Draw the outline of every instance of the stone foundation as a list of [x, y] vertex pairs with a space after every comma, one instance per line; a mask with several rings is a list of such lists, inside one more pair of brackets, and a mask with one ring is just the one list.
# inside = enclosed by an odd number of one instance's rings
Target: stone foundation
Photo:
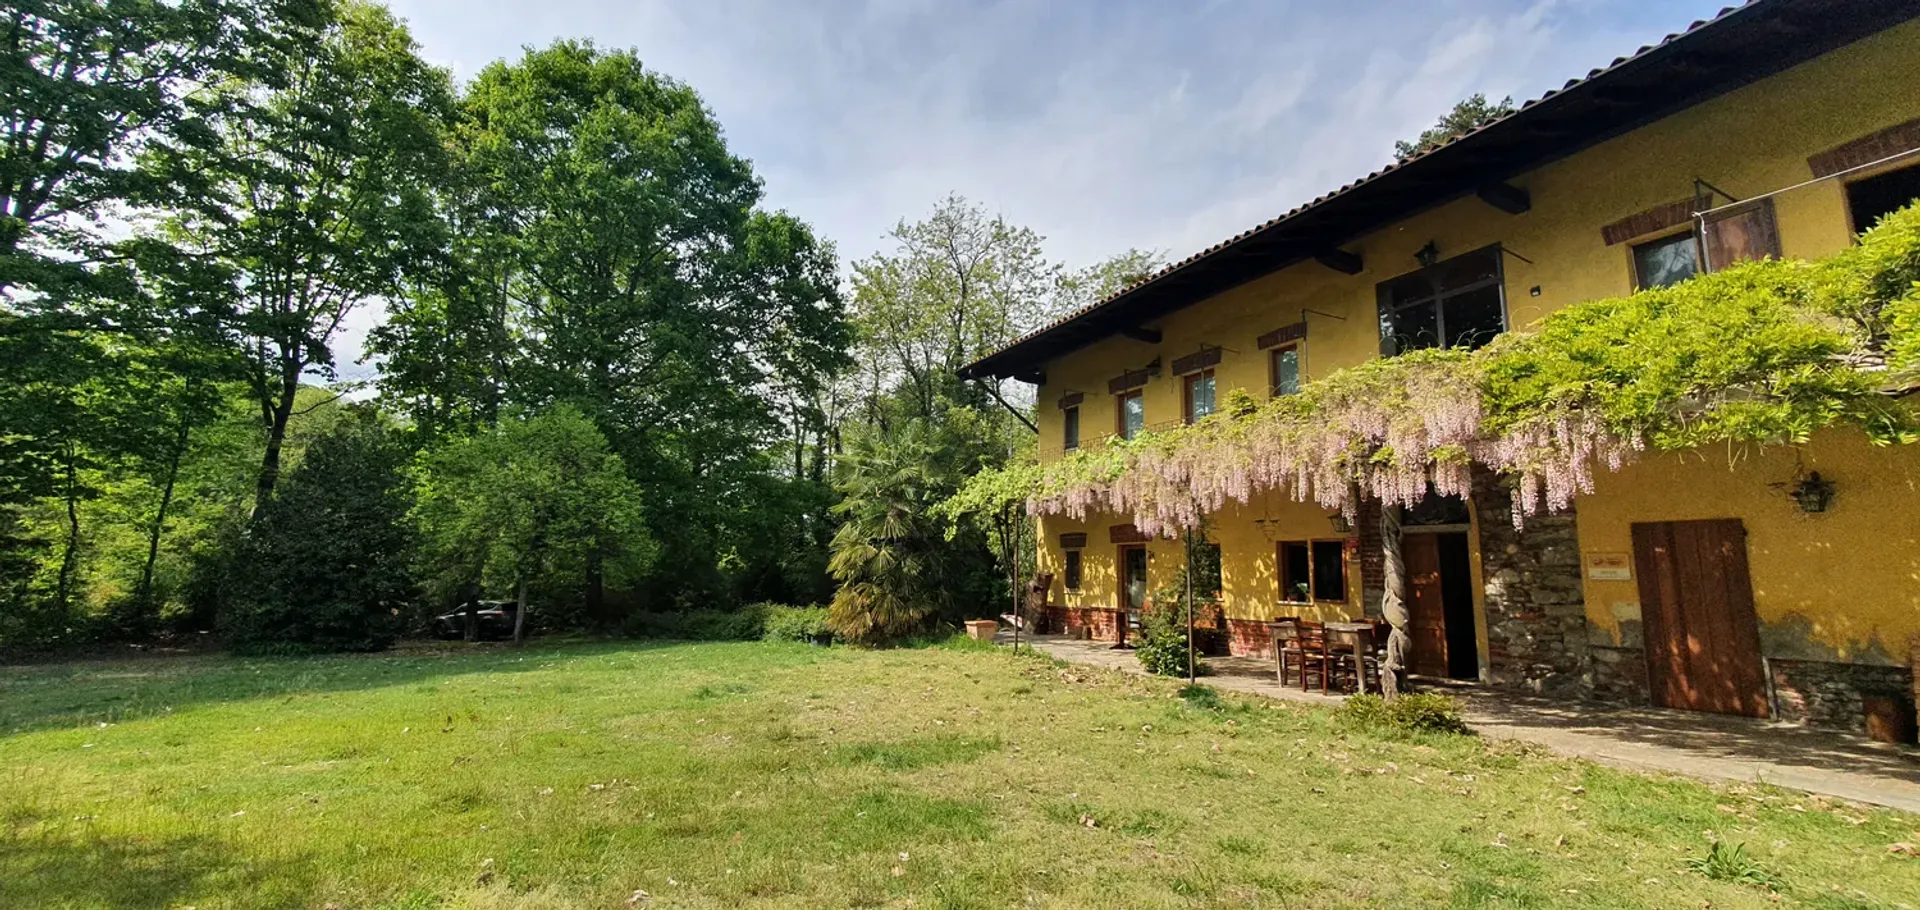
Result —
[[1544, 694], [1576, 694], [1590, 687], [1583, 678], [1588, 667], [1588, 632], [1581, 578], [1581, 564], [1574, 512], [1530, 515], [1523, 530], [1513, 528], [1511, 489], [1491, 472], [1477, 466], [1473, 472], [1472, 505], [1479, 532], [1484, 578], [1490, 668], [1494, 682], [1518, 686]]
[[1822, 728], [1866, 734], [1866, 698], [1876, 696], [1895, 698], [1904, 711], [1911, 714], [1915, 681], [1911, 670], [1906, 667], [1775, 658], [1769, 661], [1777, 719]]
[[1588, 664], [1581, 680], [1583, 688], [1597, 699], [1616, 703], [1643, 706], [1651, 704], [1650, 684], [1644, 650], [1638, 647], [1620, 647], [1595, 643], [1588, 646]]

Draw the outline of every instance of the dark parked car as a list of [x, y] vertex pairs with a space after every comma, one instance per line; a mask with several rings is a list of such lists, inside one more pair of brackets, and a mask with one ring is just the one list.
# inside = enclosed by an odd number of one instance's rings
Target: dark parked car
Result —
[[[517, 604], [512, 601], [479, 601], [472, 603], [477, 640], [505, 640], [512, 638]], [[459, 609], [436, 617], [433, 623], [434, 633], [443, 640], [459, 640], [465, 637], [468, 607], [464, 606]]]

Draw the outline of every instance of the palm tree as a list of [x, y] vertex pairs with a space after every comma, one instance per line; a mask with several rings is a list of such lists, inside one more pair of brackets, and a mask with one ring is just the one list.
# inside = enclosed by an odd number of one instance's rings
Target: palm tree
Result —
[[871, 430], [850, 440], [837, 486], [844, 499], [833, 508], [843, 521], [833, 540], [829, 571], [841, 585], [830, 607], [829, 623], [840, 636], [853, 641], [877, 643], [926, 631], [931, 620], [946, 606], [949, 595], [937, 582], [943, 557], [939, 521], [930, 513], [950, 491], [937, 462], [936, 448], [924, 421], [907, 421], [889, 434]]

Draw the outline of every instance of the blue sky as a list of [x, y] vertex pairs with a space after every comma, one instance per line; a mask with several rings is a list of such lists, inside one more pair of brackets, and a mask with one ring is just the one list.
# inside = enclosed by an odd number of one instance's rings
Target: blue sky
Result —
[[716, 112], [734, 152], [751, 159], [766, 184], [768, 206], [789, 209], [838, 245], [844, 262], [872, 254], [898, 219], [920, 217], [948, 192], [964, 195], [1046, 236], [1052, 257], [1077, 266], [1134, 246], [1183, 257], [1365, 174], [1390, 160], [1394, 140], [1416, 134], [1459, 98], [1477, 91], [1525, 100], [1714, 13], [1722, 4], [1700, 0], [1314, 0], [1008, 0], [978, 3], [932, 0], [392, 0], [429, 58], [464, 79], [489, 62], [562, 37], [586, 37], [605, 47], [634, 47], [649, 66], [692, 85]]

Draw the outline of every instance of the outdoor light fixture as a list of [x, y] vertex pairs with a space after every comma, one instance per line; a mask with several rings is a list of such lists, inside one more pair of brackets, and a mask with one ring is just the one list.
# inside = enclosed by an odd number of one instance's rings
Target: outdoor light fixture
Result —
[[1430, 239], [1425, 245], [1415, 252], [1414, 257], [1421, 267], [1430, 267], [1437, 263], [1440, 255], [1436, 243]]
[[1798, 480], [1791, 489], [1791, 494], [1804, 513], [1823, 513], [1831, 503], [1835, 490], [1835, 485], [1830, 481], [1823, 479], [1819, 473], [1815, 471]]
[[1343, 512], [1335, 511], [1327, 516], [1332, 529], [1336, 534], [1345, 535], [1351, 533], [1353, 529], [1350, 520]]

